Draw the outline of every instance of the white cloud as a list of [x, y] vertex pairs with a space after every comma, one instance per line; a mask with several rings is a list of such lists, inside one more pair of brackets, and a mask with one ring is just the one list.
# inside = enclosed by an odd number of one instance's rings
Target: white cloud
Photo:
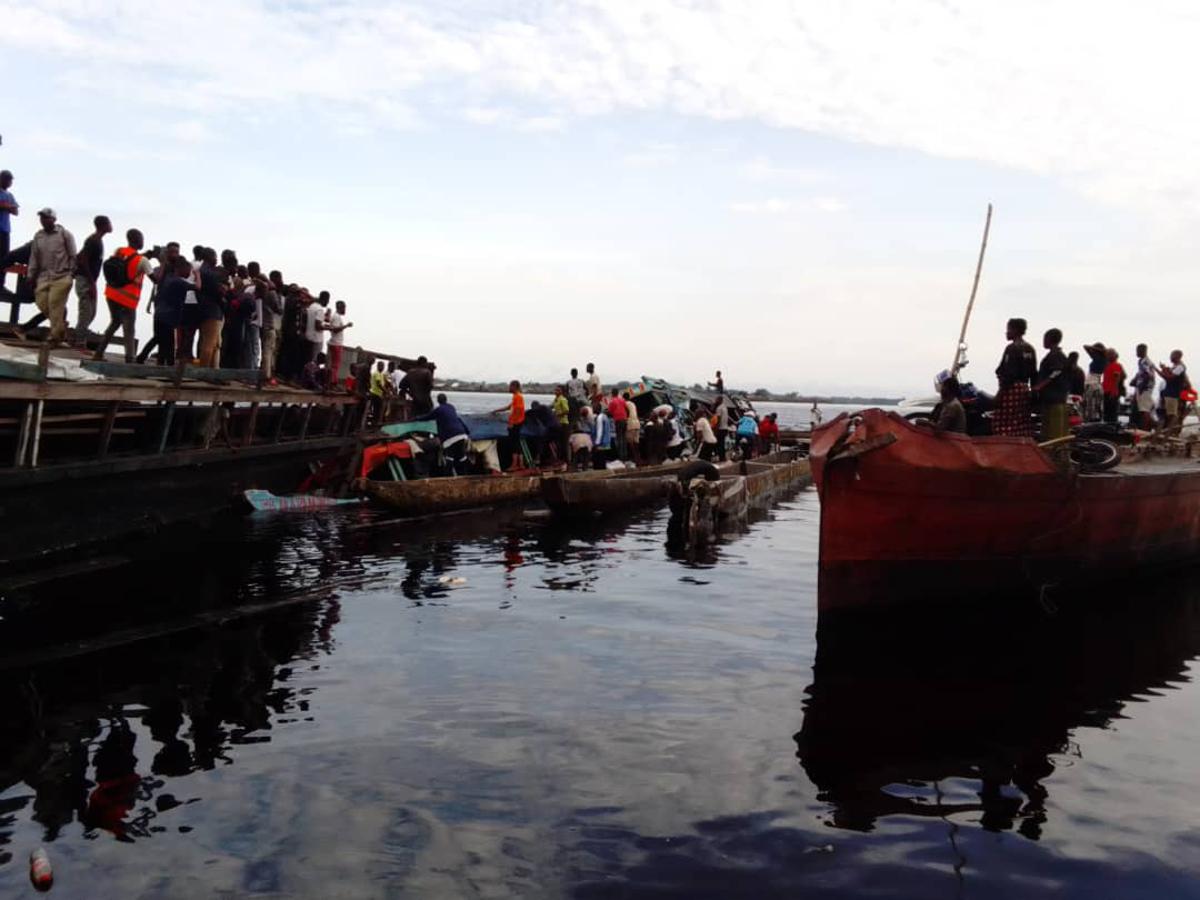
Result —
[[207, 143], [216, 140], [217, 136], [208, 125], [198, 119], [192, 119], [171, 124], [164, 129], [164, 133], [174, 140], [185, 143]]
[[736, 202], [730, 205], [733, 212], [752, 214], [763, 214], [776, 215], [792, 209], [792, 202], [776, 197], [772, 197], [764, 200], [756, 201]]
[[748, 180], [761, 183], [815, 184], [827, 181], [830, 177], [828, 172], [813, 167], [780, 165], [763, 156], [756, 156], [742, 165], [740, 169], [741, 175]]
[[636, 150], [628, 152], [622, 156], [622, 162], [626, 165], [639, 168], [649, 168], [669, 165], [678, 161], [681, 153], [680, 147], [673, 143], [663, 142], [651, 142]]
[[[614, 1], [520, 6], [520, 20], [503, 7], [420, 5], [399, 8], [371, 0], [333, 5], [278, 4], [264, 0], [216, 0], [179, 4], [171, 17], [143, 17], [130, 9], [104, 15], [106, 40], [95, 41], [96, 7], [53, 0], [0, 0], [4, 46], [57, 56], [56, 75], [91, 83], [99, 65], [114, 93], [200, 108], [241, 108], [295, 115], [305, 103], [370, 127], [412, 127], [414, 105], [439, 104], [447, 91], [471, 95], [483, 110], [508, 104], [541, 106], [521, 119], [495, 121], [531, 131], [559, 128], [564, 115], [665, 111], [721, 120], [745, 120], [955, 158], [980, 160], [1060, 178], [1092, 196], [1133, 207], [1193, 213], [1200, 202], [1200, 175], [1192, 157], [1200, 136], [1200, 120], [1186, 114], [1200, 69], [1196, 12], [1182, 0], [1153, 0], [1133, 8], [1078, 0], [1021, 0], [1000, 4], [929, 0], [898, 5], [867, 0], [822, 4], [755, 3], [726, 0], [657, 0], [635, 5]], [[764, 163], [751, 166], [751, 177], [806, 176], [804, 168]], [[221, 53], [162, 52], [179, 43], [178, 22], [187, 21], [187, 46], [221, 47]]]

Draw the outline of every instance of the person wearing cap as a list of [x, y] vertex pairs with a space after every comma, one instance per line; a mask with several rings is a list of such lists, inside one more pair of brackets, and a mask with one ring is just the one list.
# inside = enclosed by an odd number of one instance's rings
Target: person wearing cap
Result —
[[1106, 346], [1101, 341], [1082, 347], [1089, 356], [1090, 360], [1084, 387], [1084, 397], [1083, 418], [1085, 422], [1100, 422], [1103, 418], [1103, 393], [1102, 380], [1104, 371], [1108, 364], [1108, 355]]
[[27, 277], [35, 286], [35, 300], [38, 310], [50, 320], [49, 342], [56, 343], [64, 341], [66, 329], [65, 309], [76, 265], [77, 248], [73, 235], [57, 222], [56, 211], [46, 206], [38, 212], [42, 228], [35, 235], [32, 242]]

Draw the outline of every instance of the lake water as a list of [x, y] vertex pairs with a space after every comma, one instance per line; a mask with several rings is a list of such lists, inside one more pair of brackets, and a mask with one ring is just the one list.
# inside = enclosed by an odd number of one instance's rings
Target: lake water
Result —
[[125, 562], [53, 585], [6, 591], [0, 628], [0, 896], [28, 895], [27, 854], [45, 845], [56, 869], [55, 897], [573, 897], [582, 898], [1015, 897], [1199, 897], [1200, 706], [1193, 675], [1200, 644], [1200, 594], [1189, 576], [1147, 586], [1136, 595], [1088, 614], [1034, 610], [990, 624], [951, 623], [910, 634], [870, 628], [860, 640], [816, 640], [817, 496], [796, 493], [697, 560], [665, 547], [665, 510], [568, 530], [510, 514], [471, 515], [412, 525], [362, 507], [315, 515], [231, 518], [207, 528], [177, 529]]
[[[781, 428], [810, 428], [812, 403], [798, 403], [755, 401], [754, 406], [761, 416], [773, 412], [778, 414], [778, 422]], [[509, 394], [462, 392], [447, 392], [447, 399], [462, 413], [481, 414], [491, 412], [507, 405]], [[850, 406], [831, 404], [820, 404], [819, 408], [823, 416], [823, 421], [829, 421], [841, 413], [856, 408]], [[527, 405], [535, 401], [547, 404], [553, 399], [550, 395], [526, 394], [525, 398]], [[889, 410], [895, 407], [881, 407]]]

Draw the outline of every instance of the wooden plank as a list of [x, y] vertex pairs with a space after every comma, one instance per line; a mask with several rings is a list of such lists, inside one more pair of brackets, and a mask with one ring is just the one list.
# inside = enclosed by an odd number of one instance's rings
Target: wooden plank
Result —
[[36, 364], [0, 359], [0, 378], [7, 379], [15, 379], [38, 382], [45, 380], [45, 372]]
[[[86, 370], [109, 377], [139, 379], [159, 379], [169, 381], [178, 377], [178, 372], [171, 367], [122, 363], [106, 361], [85, 360], [79, 365]], [[183, 370], [183, 378], [207, 383], [224, 384], [236, 382], [257, 385], [261, 382], [261, 369], [245, 369], [201, 367], [186, 365]]]
[[164, 454], [175, 412], [176, 404], [170, 401], [166, 406], [163, 424], [160, 431], [157, 451], [159, 455]]
[[276, 444], [280, 443], [285, 422], [289, 407], [285, 404], [280, 404], [279, 410], [271, 443]]
[[302, 444], [292, 440], [278, 445], [258, 444], [250, 448], [227, 448], [172, 450], [160, 455], [152, 454], [112, 454], [104, 460], [76, 461], [50, 464], [34, 470], [27, 468], [0, 468], [0, 490], [72, 479], [97, 477], [110, 474], [159, 470], [169, 468], [215, 464], [230, 461], [242, 462], [267, 457], [296, 455], [315, 458], [340, 451], [345, 443], [339, 438], [314, 438]]
[[35, 400], [91, 402], [121, 401], [125, 403], [138, 402], [194, 402], [199, 403], [222, 402], [247, 403], [257, 400], [261, 402], [301, 404], [315, 402], [323, 406], [358, 406], [359, 400], [355, 395], [341, 394], [322, 395], [302, 389], [271, 387], [256, 389], [245, 386], [215, 386], [198, 383], [189, 383], [179, 386], [147, 380], [136, 382], [104, 381], [94, 382], [46, 381], [41, 383], [12, 380], [0, 382], [0, 400]]
[[243, 446], [251, 446], [253, 443], [259, 410], [260, 403], [255, 402], [250, 405], [250, 410], [244, 433], [243, 442]]
[[306, 405], [298, 440], [304, 441], [307, 436], [307, 434], [314, 406], [313, 402]]
[[14, 457], [13, 467], [19, 467], [23, 464], [28, 444], [29, 433], [32, 415], [33, 404], [31, 403], [26, 405], [22, 415], [20, 433]]
[[209, 450], [216, 433], [219, 429], [219, 423], [218, 419], [220, 414], [219, 403], [214, 401], [206, 418], [204, 427], [205, 429], [203, 445], [203, 450]]
[[[68, 435], [99, 435], [102, 426], [92, 427], [78, 427], [58, 428], [42, 427], [42, 438]], [[135, 434], [137, 429], [127, 428], [114, 428], [111, 434]], [[3, 429], [0, 433], [15, 433], [16, 430]]]
[[38, 400], [34, 407], [33, 420], [31, 424], [32, 434], [32, 445], [30, 453], [30, 468], [36, 468], [37, 466], [40, 445], [41, 423], [43, 412], [44, 401]]
[[98, 457], [102, 459], [107, 455], [116, 418], [119, 408], [119, 403], [114, 401], [110, 404], [107, 412], [105, 415], [101, 429], [98, 451]]

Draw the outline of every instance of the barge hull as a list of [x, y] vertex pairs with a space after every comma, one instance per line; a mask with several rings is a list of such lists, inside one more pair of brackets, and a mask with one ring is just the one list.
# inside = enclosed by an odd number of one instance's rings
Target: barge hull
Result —
[[918, 428], [891, 413], [870, 409], [854, 417], [842, 416], [818, 431], [813, 444], [813, 468], [821, 502], [821, 525], [819, 610], [823, 613], [897, 605], [968, 604], [999, 595], [1041, 595], [1047, 587], [1101, 580], [1145, 569], [1191, 563], [1200, 553], [1200, 462], [1190, 459], [1145, 460], [1101, 474], [1063, 472], [1032, 440], [1005, 438], [970, 438]]

